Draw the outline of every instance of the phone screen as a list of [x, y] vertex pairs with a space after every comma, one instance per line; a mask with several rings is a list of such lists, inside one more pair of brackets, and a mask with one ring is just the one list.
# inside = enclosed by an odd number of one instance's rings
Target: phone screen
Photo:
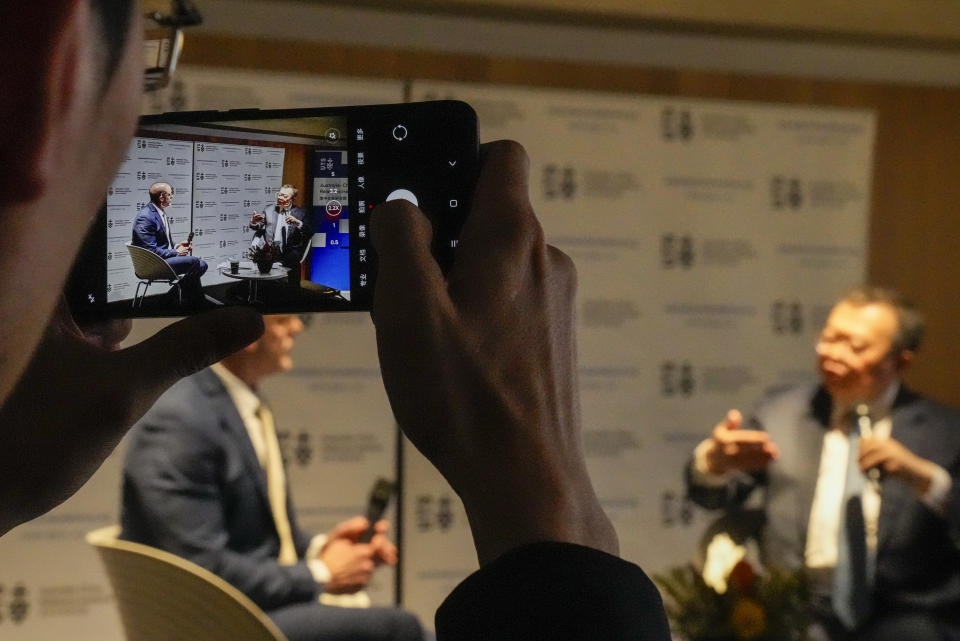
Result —
[[88, 235], [68, 285], [68, 297], [75, 314], [82, 317], [178, 316], [223, 305], [253, 305], [265, 313], [369, 310], [378, 265], [370, 241], [369, 219], [373, 210], [389, 199], [404, 198], [417, 204], [434, 223], [434, 253], [443, 268], [450, 266], [478, 173], [478, 149], [475, 114], [467, 104], [452, 101], [312, 110], [203, 112], [167, 114], [143, 118], [121, 166], [107, 191], [105, 207]]

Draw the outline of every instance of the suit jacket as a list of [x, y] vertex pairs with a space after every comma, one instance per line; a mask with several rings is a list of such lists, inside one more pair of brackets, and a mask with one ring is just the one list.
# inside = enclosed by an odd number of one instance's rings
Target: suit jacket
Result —
[[165, 259], [178, 256], [178, 251], [169, 248], [170, 243], [158, 209], [152, 202], [141, 208], [133, 224], [132, 237], [132, 245], [146, 248]]
[[[960, 413], [919, 395], [901, 386], [891, 411], [892, 436], [912, 452], [943, 467], [950, 473], [953, 483], [946, 513], [940, 516], [923, 504], [911, 488], [894, 478], [882, 482], [878, 535], [875, 590], [880, 607], [933, 609], [960, 605]], [[703, 507], [736, 509], [755, 491], [762, 491], [764, 518], [759, 538], [765, 561], [789, 567], [803, 566], [807, 531], [824, 435], [830, 421], [832, 402], [824, 387], [794, 387], [764, 399], [749, 422], [749, 428], [768, 430], [780, 450], [780, 458], [764, 472], [734, 480], [726, 487], [707, 487], [695, 485], [688, 465], [687, 474], [689, 497]]]
[[235, 405], [216, 373], [208, 369], [182, 380], [167, 391], [133, 429], [124, 467], [121, 511], [122, 537], [169, 551], [209, 569], [240, 589], [265, 611], [293, 603], [316, 600], [320, 588], [302, 559], [311, 540], [298, 526], [289, 491], [286, 505], [299, 562], [291, 566], [278, 565], [279, 541], [270, 507], [265, 474]]
[[[304, 220], [305, 214], [304, 210], [298, 207], [290, 207], [289, 214], [303, 223], [299, 228], [291, 225], [286, 227], [286, 235], [280, 262], [287, 267], [293, 268], [298, 267], [306, 248], [312, 237], [313, 232], [308, 223]], [[283, 224], [286, 214], [281, 218], [274, 203], [265, 207], [262, 213], [265, 218], [265, 222], [251, 226], [258, 234], [262, 233], [264, 240], [272, 242], [275, 236], [278, 220]]]
[[[262, 213], [265, 218], [264, 222], [251, 227], [257, 229], [263, 228], [267, 241], [272, 241], [275, 236], [278, 217], [277, 205], [271, 204], [265, 207]], [[288, 214], [304, 223], [305, 213], [303, 209], [292, 205]]]

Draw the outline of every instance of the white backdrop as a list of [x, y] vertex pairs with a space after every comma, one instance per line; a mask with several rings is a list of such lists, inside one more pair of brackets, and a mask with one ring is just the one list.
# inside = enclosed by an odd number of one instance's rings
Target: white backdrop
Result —
[[208, 263], [208, 270], [201, 279], [204, 286], [228, 282], [232, 279], [218, 273], [217, 265], [234, 257], [241, 258], [248, 247], [251, 234], [247, 225], [253, 211], [261, 212], [266, 205], [273, 203], [282, 183], [285, 150], [279, 147], [203, 142], [195, 142], [194, 146], [193, 203], [194, 255]]
[[[835, 295], [864, 278], [874, 120], [867, 112], [576, 92], [413, 82], [413, 99], [457, 97], [472, 103], [480, 115], [482, 141], [508, 137], [522, 141], [531, 156], [531, 195], [549, 240], [575, 258], [579, 272], [580, 369], [586, 452], [598, 492], [617, 529], [624, 556], [651, 571], [691, 558], [707, 519], [682, 501], [681, 468], [692, 448], [731, 405], [748, 409], [766, 386], [810, 378], [813, 340]], [[324, 314], [297, 340], [295, 371], [269, 380], [265, 390], [277, 415], [300, 521], [308, 529], [321, 530], [360, 511], [374, 478], [393, 473], [395, 426], [380, 382], [372, 327], [366, 314]], [[15, 639], [121, 639], [110, 590], [94, 553], [82, 541], [82, 533], [116, 520], [121, 448], [78, 495], [50, 514], [15, 530], [0, 541], [0, 637]], [[438, 602], [477, 565], [465, 517], [455, 494], [410, 446], [404, 447], [403, 603], [430, 625]], [[186, 108], [268, 107], [401, 101], [405, 88], [401, 83], [184, 69], [178, 85], [148, 108], [164, 111], [173, 102]], [[394, 575], [381, 571], [372, 587], [375, 602], [390, 603]], [[158, 322], [137, 322], [135, 340], [154, 332]]]
[[[244, 225], [253, 210], [262, 211], [265, 205], [272, 203], [282, 183], [284, 149], [269, 146], [164, 140], [138, 136], [132, 140], [107, 197], [107, 226], [108, 302], [132, 300], [138, 283], [125, 243], [130, 242], [133, 222], [140, 210], [149, 200], [149, 186], [158, 181], [170, 183], [174, 196], [167, 213], [173, 245], [186, 240], [190, 230], [194, 232], [193, 255], [207, 262], [209, 269], [201, 279], [203, 287], [231, 281], [217, 272], [217, 265], [242, 252], [250, 235]], [[162, 295], [167, 289], [158, 287], [150, 295]]]
[[[874, 123], [872, 114], [852, 111], [415, 81], [411, 99], [460, 98], [472, 104], [479, 114], [482, 141], [511, 138], [522, 142], [530, 155], [531, 198], [549, 241], [570, 255], [578, 267], [579, 361], [585, 445], [589, 468], [599, 495], [618, 532], [623, 556], [651, 572], [691, 559], [708, 518], [684, 502], [681, 471], [692, 449], [731, 406], [748, 410], [766, 387], [811, 378], [813, 341], [835, 296], [864, 279]], [[465, 514], [451, 489], [411, 446], [405, 447], [407, 522], [403, 594], [406, 605], [426, 618], [475, 564]]]
[[[163, 181], [169, 183], [175, 195], [166, 212], [173, 244], [185, 241], [191, 229], [191, 204], [193, 193], [193, 175], [194, 147], [191, 142], [138, 137], [132, 140], [107, 195], [107, 302], [131, 300], [134, 296], [138, 282], [125, 244], [131, 241], [133, 223], [141, 208], [149, 202], [149, 188], [154, 182]], [[157, 287], [153, 294], [165, 292], [167, 288]]]

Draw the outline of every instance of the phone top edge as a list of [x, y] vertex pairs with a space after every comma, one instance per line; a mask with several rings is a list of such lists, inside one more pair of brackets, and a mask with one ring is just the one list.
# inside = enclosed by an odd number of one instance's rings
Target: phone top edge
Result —
[[429, 101], [323, 107], [289, 108], [273, 108], [269, 109], [251, 108], [239, 108], [227, 110], [205, 110], [166, 112], [139, 116], [139, 126], [162, 124], [179, 124], [242, 119], [261, 120], [280, 118], [293, 118], [332, 115], [352, 111], [366, 111], [370, 113], [395, 111], [399, 109], [421, 108], [425, 105], [432, 105], [449, 110], [453, 108], [462, 110], [466, 116], [476, 123], [477, 115], [473, 107], [464, 101], [454, 100], [435, 100]]

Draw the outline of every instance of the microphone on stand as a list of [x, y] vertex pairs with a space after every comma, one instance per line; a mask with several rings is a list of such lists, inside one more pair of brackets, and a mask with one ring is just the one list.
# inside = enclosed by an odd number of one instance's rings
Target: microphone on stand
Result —
[[[872, 423], [869, 414], [869, 407], [864, 403], [856, 405], [857, 423], [861, 438], [869, 438], [873, 436]], [[881, 472], [880, 468], [875, 466], [867, 470], [865, 474], [875, 491], [880, 492]]]

